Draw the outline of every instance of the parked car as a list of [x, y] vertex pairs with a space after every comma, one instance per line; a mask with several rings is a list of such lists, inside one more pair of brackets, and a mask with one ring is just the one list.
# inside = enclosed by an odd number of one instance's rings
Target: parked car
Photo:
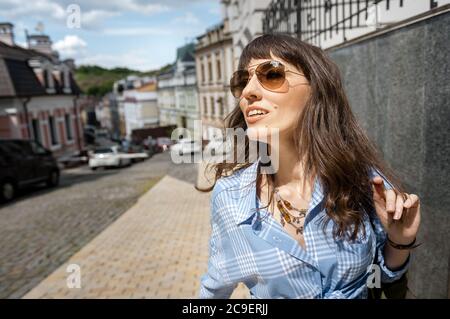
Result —
[[167, 150], [173, 145], [173, 141], [170, 138], [166, 137], [158, 137], [156, 140], [156, 148], [157, 152], [163, 152]]
[[153, 156], [157, 151], [156, 139], [155, 139], [150, 136], [147, 137], [147, 138], [143, 140], [142, 144], [144, 148], [149, 155], [149, 156]]
[[111, 146], [107, 147], [103, 147], [97, 148], [92, 151], [90, 155], [89, 162], [89, 166], [93, 171], [100, 167], [121, 167], [126, 166], [131, 164], [131, 158], [126, 157], [126, 153], [120, 151], [119, 146]]
[[51, 151], [43, 147], [39, 142], [32, 140], [4, 139], [0, 139], [0, 199], [4, 201], [12, 200], [16, 196], [18, 189], [31, 185], [45, 182], [48, 187], [52, 187], [59, 184], [60, 171], [56, 160]]
[[128, 144], [126, 145], [128, 146], [119, 148], [119, 151], [121, 151], [124, 153], [123, 156], [124, 158], [128, 158], [133, 162], [135, 162], [142, 161], [150, 157], [149, 156], [147, 152], [146, 152], [143, 146], [136, 144]]
[[87, 164], [89, 159], [88, 151], [87, 150], [83, 150], [81, 151], [76, 151], [70, 154], [63, 156], [59, 157], [57, 161], [65, 168], [75, 167], [81, 165]]
[[120, 149], [124, 152], [123, 157], [125, 158], [129, 158], [133, 163], [136, 162], [142, 161], [148, 158], [149, 158], [149, 156], [142, 146], [134, 144], [130, 144], [126, 149]]
[[225, 155], [230, 153], [232, 149], [232, 145], [230, 140], [224, 140], [220, 138], [214, 138], [216, 139], [211, 139], [206, 146], [205, 145], [204, 152], [205, 154], [214, 156], [218, 154], [220, 154]]
[[201, 152], [202, 150], [201, 144], [198, 141], [186, 138], [184, 138], [179, 140], [176, 144], [172, 145], [171, 150], [174, 154], [176, 153], [179, 155], [196, 153], [197, 152]]

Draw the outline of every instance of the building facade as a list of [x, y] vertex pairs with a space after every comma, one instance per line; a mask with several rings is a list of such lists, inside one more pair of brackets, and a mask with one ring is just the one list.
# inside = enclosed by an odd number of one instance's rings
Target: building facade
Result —
[[80, 116], [80, 97], [81, 92], [73, 77], [74, 65], [73, 60], [60, 60], [57, 53], [52, 51], [50, 38], [45, 35], [31, 35], [27, 37], [28, 48], [24, 48], [14, 43], [13, 25], [9, 23], [0, 23], [0, 138], [35, 139], [58, 156], [65, 155], [83, 149], [82, 122]]
[[325, 49], [333, 47], [347, 42], [383, 28], [393, 26], [406, 20], [435, 8], [449, 4], [450, 0], [416, 0], [412, 1], [404, 0], [392, 0], [348, 1], [326, 0], [317, 2], [309, 1], [272, 0], [263, 15], [263, 32], [268, 33], [275, 32], [288, 33], [305, 41]]
[[216, 131], [223, 128], [223, 120], [228, 113], [235, 107], [235, 99], [231, 94], [229, 88], [229, 81], [234, 69], [233, 46], [231, 34], [229, 30], [229, 23], [226, 17], [222, 23], [208, 29], [205, 34], [197, 37], [195, 56], [197, 68], [198, 104], [200, 107], [200, 111], [202, 123], [202, 138], [205, 140], [212, 140], [216, 134], [220, 134]]
[[119, 116], [117, 103], [117, 99], [115, 93], [111, 92], [106, 94], [96, 106], [95, 109], [96, 118], [98, 120], [100, 127], [107, 129], [110, 134], [112, 139], [116, 140], [120, 140], [119, 120]]
[[222, 0], [222, 4], [223, 16], [228, 20], [229, 26], [229, 31], [232, 36], [233, 56], [234, 60], [233, 65], [237, 67], [239, 58], [245, 46], [256, 37], [261, 35], [263, 31], [263, 20], [264, 14], [270, 3], [270, 0]]
[[123, 92], [124, 104], [124, 113], [127, 138], [131, 138], [132, 131], [135, 129], [158, 126], [159, 122], [159, 115], [157, 105], [156, 80], [151, 80], [153, 81], [143, 84], [143, 85], [132, 90], [127, 90]]
[[177, 55], [176, 62], [166, 71], [158, 75], [157, 96], [159, 112], [159, 121], [161, 126], [170, 125], [175, 125], [179, 128], [187, 128], [193, 135], [194, 131], [194, 121], [200, 118], [198, 105], [197, 88], [197, 83], [194, 54], [194, 44], [191, 43], [177, 49]]
[[154, 127], [159, 125], [159, 112], [157, 102], [157, 86], [156, 77], [150, 76], [139, 76], [131, 75], [123, 79], [115, 82], [113, 86], [113, 91], [108, 97], [108, 103], [113, 113], [111, 119], [113, 122], [109, 124], [112, 127], [111, 134], [115, 136], [119, 136], [123, 138], [131, 139], [133, 129], [139, 129], [149, 127]]

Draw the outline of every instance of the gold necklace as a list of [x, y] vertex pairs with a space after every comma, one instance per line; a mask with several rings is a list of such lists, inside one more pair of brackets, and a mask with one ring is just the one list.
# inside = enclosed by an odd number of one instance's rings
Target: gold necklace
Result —
[[[299, 209], [295, 207], [288, 201], [282, 198], [277, 187], [274, 191], [276, 200], [277, 206], [280, 212], [280, 224], [284, 227], [286, 222], [291, 225], [296, 229], [296, 234], [303, 234], [304, 226], [300, 225], [301, 221], [306, 215], [307, 209]], [[294, 216], [290, 211], [296, 211], [298, 216]]]

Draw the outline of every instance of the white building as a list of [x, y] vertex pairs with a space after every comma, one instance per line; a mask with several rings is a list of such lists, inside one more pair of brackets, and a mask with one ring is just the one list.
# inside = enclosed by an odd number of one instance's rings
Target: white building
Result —
[[96, 118], [102, 128], [105, 128], [113, 139], [120, 139], [119, 120], [118, 112], [117, 99], [116, 94], [112, 92], [106, 94], [96, 106], [95, 109]]
[[239, 58], [245, 46], [256, 37], [262, 34], [263, 29], [263, 25], [262, 23], [264, 15], [264, 11], [269, 5], [271, 1], [269, 0], [222, 0], [223, 8], [223, 15], [229, 19], [229, 31], [232, 35], [234, 61], [233, 65], [237, 67]]
[[135, 129], [150, 127], [155, 127], [159, 125], [159, 113], [158, 109], [156, 88], [157, 88], [156, 78], [152, 77], [146, 77], [130, 76], [125, 79], [118, 81], [114, 84], [114, 91], [117, 96], [118, 112], [119, 121], [121, 121], [122, 134], [127, 138], [131, 140], [132, 132]]
[[217, 135], [217, 129], [223, 128], [223, 120], [227, 114], [231, 112], [236, 105], [234, 97], [231, 94], [229, 88], [229, 81], [235, 68], [233, 54], [233, 44], [231, 35], [229, 31], [229, 21], [225, 16], [223, 23], [209, 28], [206, 33], [198, 37], [197, 40], [195, 55], [197, 68], [200, 114], [201, 114], [203, 139], [208, 140], [212, 139], [214, 135]]
[[204, 34], [197, 37], [196, 56], [197, 73], [199, 96], [199, 103], [202, 122], [203, 139], [209, 140], [216, 134], [218, 128], [223, 128], [223, 120], [227, 114], [231, 112], [236, 105], [236, 101], [229, 91], [229, 82], [233, 73], [237, 68], [240, 55], [245, 46], [256, 37], [262, 34], [262, 22], [264, 10], [268, 7], [270, 0], [221, 0], [223, 22], [206, 30]]
[[34, 139], [50, 150], [58, 157], [80, 150], [84, 147], [83, 143], [80, 98], [81, 91], [73, 77], [74, 63], [71, 59], [60, 61], [57, 52], [52, 50], [50, 37], [42, 34], [27, 36], [28, 49], [15, 44], [14, 39], [13, 25], [9, 23], [0, 23], [0, 138]]
[[180, 128], [186, 128], [194, 134], [194, 121], [200, 119], [197, 101], [197, 92], [195, 64], [194, 55], [194, 44], [191, 43], [177, 49], [177, 60], [166, 72], [162, 73], [158, 76], [158, 85], [157, 90], [160, 126], [175, 125]]

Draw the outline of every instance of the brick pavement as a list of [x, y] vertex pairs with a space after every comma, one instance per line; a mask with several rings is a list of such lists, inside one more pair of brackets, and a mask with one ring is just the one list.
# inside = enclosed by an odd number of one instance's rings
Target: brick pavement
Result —
[[197, 164], [175, 164], [170, 159], [169, 152], [157, 154], [147, 160], [125, 168], [91, 171], [87, 166], [83, 166], [62, 171], [60, 185], [50, 189], [40, 185], [21, 191], [17, 199], [0, 206], [0, 298], [21, 298], [87, 244], [136, 203], [141, 196], [166, 174], [195, 185], [197, 177]]
[[[83, 248], [27, 294], [23, 298], [196, 298], [198, 294], [200, 276], [206, 271], [208, 254], [209, 222], [209, 193], [201, 193], [196, 191], [191, 184], [168, 175], [166, 175], [161, 181], [139, 199], [137, 203]], [[68, 273], [66, 269], [69, 264], [78, 264], [81, 270], [81, 288], [67, 288]], [[233, 293], [232, 298], [248, 298], [248, 289], [241, 285]]]
[[[87, 166], [62, 171], [60, 186], [53, 188], [46, 188], [39, 185], [22, 191], [18, 198], [9, 203], [0, 204], [0, 298], [20, 298], [38, 284], [105, 229], [132, 206], [151, 186], [166, 174], [171, 164], [167, 159], [167, 154], [158, 154], [152, 158], [127, 168], [90, 171]], [[178, 167], [175, 173], [180, 180], [189, 175], [196, 175], [196, 170], [189, 167]]]

